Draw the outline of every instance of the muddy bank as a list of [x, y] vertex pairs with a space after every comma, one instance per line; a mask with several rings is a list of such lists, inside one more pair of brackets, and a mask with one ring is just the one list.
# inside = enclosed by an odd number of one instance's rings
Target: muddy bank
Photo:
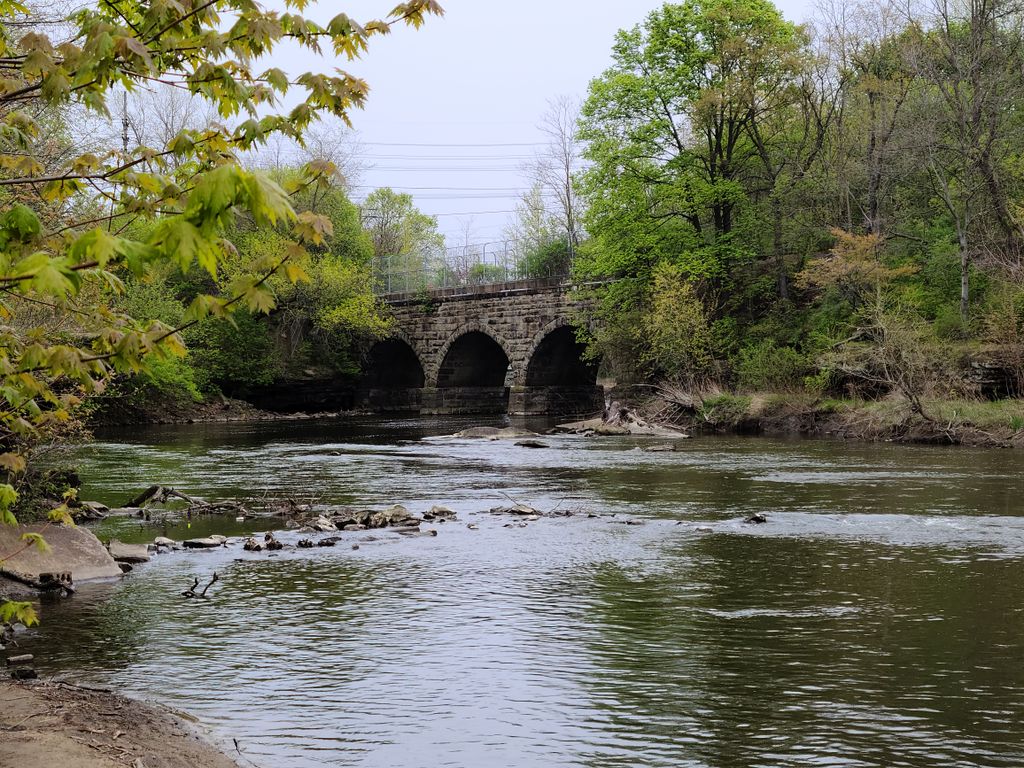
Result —
[[163, 768], [238, 768], [238, 763], [203, 739], [192, 724], [180, 714], [106, 691], [82, 688], [55, 682], [20, 682], [0, 681], [0, 765], [21, 768]]

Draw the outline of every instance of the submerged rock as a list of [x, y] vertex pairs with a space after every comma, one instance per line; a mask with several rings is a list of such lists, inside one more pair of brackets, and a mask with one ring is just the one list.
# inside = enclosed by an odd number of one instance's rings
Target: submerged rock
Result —
[[746, 524], [763, 524], [768, 522], [767, 516], [761, 513], [754, 513], [742, 521]]
[[528, 439], [515, 442], [515, 446], [536, 449], [550, 448], [549, 445], [539, 440]]

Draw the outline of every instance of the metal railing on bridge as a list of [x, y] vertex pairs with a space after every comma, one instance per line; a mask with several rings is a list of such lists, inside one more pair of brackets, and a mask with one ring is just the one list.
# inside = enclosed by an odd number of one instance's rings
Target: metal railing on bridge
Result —
[[374, 292], [378, 295], [419, 292], [452, 288], [467, 288], [523, 280], [568, 277], [571, 271], [572, 255], [570, 247], [565, 243], [547, 244], [541, 247], [516, 240], [504, 240], [465, 246], [449, 247], [431, 254], [410, 254], [375, 259], [373, 272]]

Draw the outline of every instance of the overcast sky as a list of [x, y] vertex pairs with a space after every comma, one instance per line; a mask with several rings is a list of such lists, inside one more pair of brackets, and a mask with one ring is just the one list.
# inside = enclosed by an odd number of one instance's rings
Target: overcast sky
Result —
[[[440, 0], [446, 11], [444, 18], [431, 18], [420, 31], [403, 28], [387, 38], [375, 38], [363, 59], [337, 65], [368, 81], [372, 90], [366, 109], [352, 116], [368, 166], [353, 194], [358, 200], [375, 187], [386, 186], [413, 193], [420, 209], [437, 217], [450, 245], [461, 244], [467, 232], [474, 243], [500, 239], [521, 190], [530, 185], [521, 168], [543, 138], [536, 127], [549, 99], [564, 94], [584, 96], [589, 81], [609, 66], [611, 47], [616, 30], [634, 25], [663, 3], [652, 0], [514, 0]], [[386, 0], [347, 0], [344, 11], [361, 20], [378, 17], [393, 5]], [[788, 19], [801, 22], [809, 12], [810, 0], [788, 0], [778, 4]], [[287, 62], [304, 68], [323, 67], [324, 62]], [[336, 6], [328, 1], [323, 8], [333, 14]]]

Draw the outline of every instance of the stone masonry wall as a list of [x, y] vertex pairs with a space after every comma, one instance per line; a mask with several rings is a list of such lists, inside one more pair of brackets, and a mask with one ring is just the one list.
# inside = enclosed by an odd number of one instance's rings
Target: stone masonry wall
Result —
[[482, 293], [482, 289], [473, 289], [474, 293], [458, 295], [433, 294], [427, 299], [407, 298], [393, 299], [389, 302], [398, 325], [397, 335], [411, 345], [418, 356], [426, 375], [426, 388], [436, 387], [440, 366], [451, 344], [466, 332], [475, 331], [486, 333], [501, 345], [511, 363], [511, 386], [524, 385], [527, 366], [537, 346], [548, 333], [569, 323], [572, 305], [568, 286], [547, 284], [515, 283], [488, 287], [492, 292]]

